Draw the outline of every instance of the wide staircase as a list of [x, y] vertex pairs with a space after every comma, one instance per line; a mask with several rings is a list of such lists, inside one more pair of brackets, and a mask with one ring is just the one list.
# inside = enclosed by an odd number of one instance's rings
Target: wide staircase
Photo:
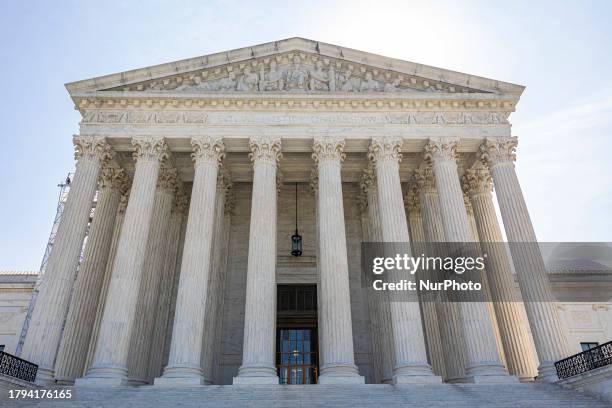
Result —
[[527, 383], [523, 384], [487, 385], [449, 385], [394, 386], [386, 385], [300, 385], [266, 386], [208, 386], [188, 388], [126, 387], [109, 389], [91, 388], [73, 388], [73, 398], [69, 400], [9, 401], [0, 401], [0, 406], [33, 407], [96, 407], [128, 408], [171, 407], [321, 407], [415, 407], [439, 408], [463, 407], [467, 408], [484, 407], [548, 407], [552, 408], [565, 407], [612, 407], [609, 403], [550, 384]]

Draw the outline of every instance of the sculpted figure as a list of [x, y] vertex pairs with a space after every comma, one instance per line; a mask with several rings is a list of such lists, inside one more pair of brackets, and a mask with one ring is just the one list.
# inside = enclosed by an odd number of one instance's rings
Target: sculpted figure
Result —
[[279, 91], [283, 90], [285, 86], [284, 81], [284, 75], [283, 71], [279, 69], [276, 61], [272, 60], [270, 63], [270, 70], [266, 74], [263, 67], [260, 74], [260, 82], [259, 87], [261, 91]]
[[399, 88], [401, 81], [398, 77], [391, 82], [384, 85], [384, 91], [387, 92], [396, 92], [400, 91], [400, 88]]
[[358, 91], [360, 86], [359, 82], [359, 78], [352, 76], [352, 70], [346, 70], [344, 74], [345, 75], [339, 74], [338, 83], [340, 91], [345, 92], [351, 92]]
[[227, 91], [235, 91], [237, 83], [236, 78], [236, 74], [232, 72], [230, 72], [227, 78], [222, 78], [218, 80], [216, 88], [212, 90]]
[[289, 69], [287, 73], [286, 84], [286, 90], [305, 90], [308, 74], [302, 65], [299, 56], [294, 57], [292, 66]]
[[310, 72], [309, 90], [318, 91], [324, 90], [325, 91], [330, 90], [331, 75], [323, 71], [323, 64], [321, 61], [317, 61], [314, 68]]
[[250, 67], [246, 66], [244, 70], [244, 73], [240, 79], [237, 84], [237, 91], [244, 91], [248, 92], [257, 91], [258, 87], [259, 78], [257, 74], [251, 71]]
[[163, 90], [164, 88], [163, 83], [158, 81], [153, 81], [149, 83], [149, 89], [154, 90]]
[[182, 84], [176, 87], [175, 90], [180, 91], [187, 89], [201, 89], [201, 77], [197, 76], [195, 76], [189, 81], [183, 81]]
[[360, 87], [360, 91], [365, 92], [378, 91], [379, 89], [379, 82], [373, 79], [371, 72], [367, 72], [365, 76], [365, 78], [361, 83]]

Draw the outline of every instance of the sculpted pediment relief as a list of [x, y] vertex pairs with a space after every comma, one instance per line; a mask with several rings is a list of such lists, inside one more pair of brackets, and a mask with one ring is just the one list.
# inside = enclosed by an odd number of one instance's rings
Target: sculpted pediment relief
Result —
[[433, 92], [446, 93], [459, 93], [486, 92], [389, 70], [382, 69], [335, 58], [302, 52], [287, 52], [251, 60], [227, 64], [200, 70], [107, 89], [105, 91], [140, 91], [200, 93], [218, 92], [223, 93], [241, 92], [246, 93], [269, 92], [306, 93], [332, 92], [343, 93], [429, 93]]

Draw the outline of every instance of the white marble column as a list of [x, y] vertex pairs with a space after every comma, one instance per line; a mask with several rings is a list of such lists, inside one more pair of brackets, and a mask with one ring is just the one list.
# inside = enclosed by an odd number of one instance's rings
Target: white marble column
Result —
[[[372, 383], [378, 384], [382, 383], [383, 371], [383, 367], [382, 356], [380, 352], [382, 339], [381, 327], [379, 317], [379, 303], [376, 298], [369, 291], [373, 281], [371, 274], [366, 273], [364, 268], [361, 276], [363, 296], [367, 299], [369, 323], [371, 347], [372, 377]], [[358, 198], [358, 203], [360, 218], [362, 243], [366, 243], [371, 242], [369, 221], [367, 213], [367, 199], [365, 193], [362, 191]]]
[[76, 384], [84, 386], [109, 385], [126, 385], [128, 372], [128, 353], [135, 321], [139, 289], [144, 268], [147, 244], [152, 218], [157, 180], [161, 164], [165, 161], [168, 155], [168, 148], [163, 138], [147, 137], [132, 138], [135, 149], [134, 156], [136, 160], [134, 176], [128, 204], [113, 266], [113, 270], [92, 364], [84, 378], [77, 379]]
[[344, 139], [327, 137], [315, 137], [313, 144], [313, 158], [317, 164], [318, 176], [318, 186], [317, 203], [319, 236], [318, 251], [320, 267], [319, 322], [323, 334], [319, 340], [320, 364], [319, 384], [350, 383], [364, 383], [364, 378], [360, 376], [354, 361], [353, 338], [350, 301], [350, 292], [348, 270], [341, 174], [341, 164], [344, 158]]
[[[376, 308], [376, 313], [375, 317], [377, 325], [379, 329], [374, 335], [379, 338], [378, 343], [379, 348], [374, 350], [374, 353], [378, 354], [381, 361], [381, 383], [391, 383], [393, 378], [393, 369], [395, 361], [393, 346], [393, 333], [391, 327], [391, 313], [387, 293], [382, 293], [375, 295], [368, 290], [369, 298], [373, 298]], [[373, 168], [369, 167], [364, 172], [361, 182], [361, 187], [365, 195], [367, 207], [369, 226], [369, 238], [371, 242], [381, 242], [383, 241], [375, 173]], [[371, 272], [368, 280], [374, 280]]]
[[156, 313], [160, 281], [166, 255], [168, 227], [174, 196], [180, 182], [177, 169], [165, 166], [160, 169], [158, 178], [150, 230], [147, 245], [144, 267], [140, 284], [136, 309], [137, 318], [134, 323], [131, 342], [128, 354], [128, 374], [130, 385], [142, 385], [148, 383], [148, 371], [152, 340], [155, 323], [159, 318]]
[[170, 314], [170, 308], [173, 292], [177, 260], [179, 251], [179, 244], [181, 237], [181, 229], [188, 207], [187, 197], [180, 187], [174, 200], [169, 222], [165, 251], [166, 257], [163, 263], [163, 270], [161, 274], [158, 300], [157, 300], [155, 325], [153, 331], [153, 336], [151, 346], [151, 353], [149, 358], [148, 379], [148, 383], [155, 378], [162, 375], [162, 363], [166, 346], [166, 340], [169, 320], [173, 318]]
[[[500, 359], [500, 355], [496, 342], [492, 319], [483, 296], [475, 292], [466, 292], [465, 296], [470, 298], [460, 302], [459, 308], [466, 346], [466, 382], [502, 382], [517, 381], [515, 377], [509, 376], [507, 371]], [[471, 232], [457, 170], [456, 157], [457, 140], [450, 138], [437, 138], [429, 141], [425, 148], [425, 159], [432, 167], [436, 182], [439, 198], [440, 210], [446, 243], [466, 243], [473, 242], [473, 236]]]
[[[505, 356], [505, 352], [500, 333], [494, 306], [493, 305], [489, 282], [488, 281], [488, 273], [486, 269], [483, 272], [482, 280], [484, 295], [486, 299], [485, 303], [489, 311], [489, 315], [493, 325], [493, 330], [495, 337], [497, 348], [500, 354], [500, 360], [505, 367], [508, 368]], [[464, 186], [462, 186], [464, 194], [464, 201], [470, 227], [475, 248], [478, 254], [482, 254], [479, 235], [470, 198]]]
[[[436, 304], [441, 342], [445, 351], [444, 361], [445, 365], [445, 374], [444, 381], [453, 383], [461, 381], [465, 375], [465, 342], [459, 316], [458, 304], [449, 300], [446, 296], [442, 296]], [[445, 241], [443, 228], [439, 205], [439, 200], [431, 167], [426, 167], [421, 169], [416, 169], [413, 178], [419, 187], [421, 212], [425, 240], [429, 244], [426, 248], [429, 254], [436, 256], [436, 246], [431, 244]]]
[[275, 363], [276, 328], [276, 260], [277, 243], [276, 239], [277, 229], [277, 163], [281, 156], [281, 138], [259, 136], [249, 139], [250, 155], [254, 169], [249, 239], [243, 348], [243, 360], [238, 375], [233, 380], [233, 384], [279, 384]]
[[219, 303], [218, 307], [215, 327], [213, 364], [214, 366], [213, 372], [214, 382], [218, 384], [222, 383], [223, 373], [223, 337], [225, 320], [224, 315], [226, 295], [226, 287], [229, 280], [228, 265], [230, 253], [229, 249], [230, 247], [231, 218], [234, 210], [235, 202], [234, 192], [231, 188], [227, 193], [224, 207], [223, 228], [223, 235], [221, 240], [222, 246], [220, 258], [221, 263], [220, 267], [221, 277], [219, 284]]
[[484, 169], [471, 170], [467, 169], [463, 177], [464, 190], [468, 192], [478, 232], [482, 252], [487, 254], [486, 265], [487, 277], [495, 310], [508, 369], [510, 373], [516, 375], [522, 380], [533, 379], [536, 373], [536, 368], [532, 358], [533, 352], [531, 343], [523, 317], [522, 305], [515, 290], [510, 261], [508, 257], [492, 199], [492, 181], [489, 172]]
[[197, 385], [206, 383], [202, 373], [201, 363], [202, 341], [205, 319], [210, 267], [212, 258], [216, 189], [219, 166], [224, 156], [224, 145], [221, 138], [204, 136], [191, 139], [195, 170], [180, 276], [170, 353], [168, 365], [165, 367], [163, 376], [155, 380], [155, 385]]
[[[419, 292], [419, 301], [425, 338], [428, 360], [433, 370], [434, 374], [446, 379], [444, 356], [444, 350], [442, 346], [439, 328], [436, 304], [436, 300], [432, 292]], [[425, 235], [420, 203], [420, 189], [417, 183], [411, 182], [409, 186], [408, 192], [405, 198], [405, 203], [407, 214], [412, 252], [416, 257], [426, 253]], [[430, 277], [421, 275], [421, 279], [429, 279]], [[417, 277], [420, 276], [417, 270]]]
[[203, 336], [202, 343], [203, 350], [202, 355], [202, 365], [205, 381], [211, 385], [214, 381], [214, 356], [215, 336], [220, 334], [216, 332], [218, 312], [222, 296], [221, 289], [221, 284], [223, 277], [222, 258], [223, 248], [226, 244], [223, 238], [224, 234], [225, 206], [226, 196], [231, 185], [229, 174], [226, 170], [220, 174], [217, 181], [217, 196], [216, 201], [213, 242], [213, 259], [211, 265], [205, 322], [206, 329]]
[[105, 270], [111, 246], [115, 220], [120, 202], [121, 195], [127, 191], [129, 179], [123, 169], [107, 167], [102, 170], [99, 184], [97, 201], [93, 219], [91, 223], [83, 259], [75, 282], [68, 313], [55, 365], [55, 373], [56, 381], [62, 383], [71, 383], [78, 377], [82, 375], [87, 356], [87, 352], [96, 315], [100, 292], [103, 282]]
[[555, 305], [555, 300], [551, 291], [545, 265], [537, 243], [537, 240], [514, 167], [515, 153], [517, 142], [515, 136], [505, 138], [487, 138], [480, 148], [481, 158], [488, 166], [493, 179], [498, 202], [524, 302], [540, 364], [538, 371], [538, 381], [552, 382], [558, 380], [553, 363], [569, 355], [567, 339], [563, 331]]
[[76, 169], [45, 273], [40, 285], [36, 303], [20, 357], [39, 365], [36, 381], [41, 384], [54, 382], [54, 365], [62, 334], [63, 323], [69, 306], [71, 292], [88, 223], [99, 176], [102, 166], [112, 158], [112, 151], [104, 138], [94, 137], [74, 137]]
[[[417, 294], [413, 291], [405, 291], [397, 301], [390, 301], [391, 328], [393, 335], [394, 355], [395, 359], [394, 366], [393, 383], [397, 384], [408, 383], [434, 383], [441, 382], [440, 377], [434, 375], [427, 361], [427, 357]], [[374, 163], [378, 190], [378, 198], [382, 235], [382, 242], [409, 244], [409, 236], [399, 173], [399, 163], [401, 159], [400, 149], [403, 142], [402, 138], [386, 137], [374, 137], [369, 148], [369, 158]], [[415, 281], [414, 275], [393, 271], [388, 279], [395, 281], [402, 279]], [[405, 250], [410, 251], [407, 246]]]
[[98, 303], [92, 331], [89, 342], [86, 363], [84, 369], [78, 377], [83, 376], [91, 365], [93, 360], [96, 345], [105, 305], [112, 273], [112, 269], [119, 239], [123, 224], [126, 209], [129, 197], [129, 190], [121, 196], [120, 201], [115, 219], [109, 252], [108, 260], [105, 267], [103, 282], [98, 296]]

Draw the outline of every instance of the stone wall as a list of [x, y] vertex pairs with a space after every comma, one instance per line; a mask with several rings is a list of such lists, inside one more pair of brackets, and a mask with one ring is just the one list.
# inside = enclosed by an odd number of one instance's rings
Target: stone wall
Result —
[[35, 284], [37, 275], [30, 272], [8, 272], [4, 273], [0, 273], [0, 344], [5, 346], [4, 351], [14, 355], [28, 307], [30, 298]]

